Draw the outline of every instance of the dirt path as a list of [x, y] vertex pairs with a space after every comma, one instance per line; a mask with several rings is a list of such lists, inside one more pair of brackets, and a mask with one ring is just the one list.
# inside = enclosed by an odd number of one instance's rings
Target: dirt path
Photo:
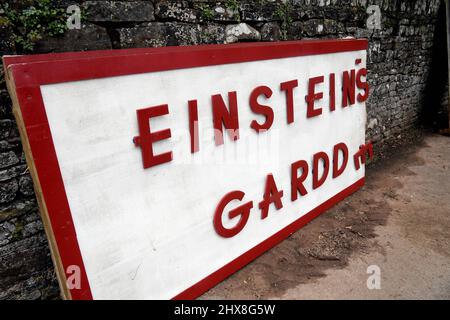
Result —
[[[368, 170], [366, 187], [322, 215], [262, 256], [205, 294], [201, 299], [380, 299], [423, 298], [450, 299], [450, 138], [437, 135], [427, 135], [421, 144], [400, 151], [392, 158], [383, 160]], [[368, 290], [366, 283], [368, 278], [367, 267], [374, 264], [380, 268], [381, 289]]]

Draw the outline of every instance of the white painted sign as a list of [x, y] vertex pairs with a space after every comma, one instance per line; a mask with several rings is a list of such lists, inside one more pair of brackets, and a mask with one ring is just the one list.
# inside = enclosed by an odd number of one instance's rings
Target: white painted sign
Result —
[[[10, 76], [10, 89], [17, 98], [16, 114], [23, 127], [23, 136], [30, 144], [29, 161], [35, 168], [34, 182], [42, 192], [43, 211], [49, 222], [47, 229], [54, 233], [53, 252], [59, 265], [62, 286], [67, 298], [82, 299], [160, 299], [196, 297], [280, 241], [323, 211], [363, 185], [365, 152], [371, 150], [371, 144], [365, 144], [366, 102], [368, 95], [365, 40], [317, 41], [133, 50], [59, 55], [59, 60], [45, 56], [25, 61], [5, 60]], [[81, 288], [66, 287], [67, 267], [72, 264], [81, 265]], [[46, 152], [55, 157], [45, 162], [41, 155]], [[25, 72], [35, 80], [29, 81], [23, 76]], [[54, 199], [59, 191], [63, 200]]]

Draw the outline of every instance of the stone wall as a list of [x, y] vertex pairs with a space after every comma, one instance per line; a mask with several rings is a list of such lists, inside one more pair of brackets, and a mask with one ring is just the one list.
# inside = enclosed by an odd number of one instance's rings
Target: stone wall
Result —
[[[227, 43], [243, 41], [271, 41], [320, 38], [364, 37], [369, 39], [368, 65], [371, 94], [367, 103], [368, 117], [367, 137], [379, 145], [390, 143], [417, 125], [421, 111], [427, 112], [427, 89], [430, 85], [434, 38], [440, 4], [440, 0], [381, 0], [377, 1], [361, 0], [290, 0], [286, 1], [268, 0], [232, 0], [218, 1], [196, 0], [174, 1], [131, 1], [78, 1], [61, 0], [54, 3], [63, 8], [71, 4], [77, 3], [83, 12], [82, 28], [78, 30], [69, 30], [61, 37], [40, 39], [34, 47], [34, 52], [68, 51], [176, 45], [189, 45]], [[46, 239], [39, 216], [31, 180], [27, 169], [4, 80], [1, 73], [0, 97], [0, 299], [45, 299], [58, 297], [59, 291], [55, 277]], [[19, 49], [10, 40], [11, 26], [3, 25], [0, 19], [0, 54], [14, 54]], [[371, 15], [366, 12], [370, 5], [378, 5], [381, 10], [381, 29], [368, 29], [367, 20]], [[27, 6], [31, 1], [10, 1], [17, 5]]]

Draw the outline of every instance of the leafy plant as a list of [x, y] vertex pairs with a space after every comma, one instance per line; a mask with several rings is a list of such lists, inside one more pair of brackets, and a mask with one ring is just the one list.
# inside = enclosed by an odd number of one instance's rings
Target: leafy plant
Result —
[[226, 8], [234, 13], [234, 18], [238, 21], [240, 21], [239, 9], [239, 5], [237, 1], [238, 0], [227, 0], [225, 4], [225, 6]]
[[293, 21], [292, 18], [291, 14], [293, 9], [291, 4], [290, 1], [286, 1], [285, 3], [281, 3], [277, 8], [274, 14], [274, 15], [277, 19], [281, 20], [281, 30], [283, 39], [286, 40], [287, 38], [287, 32]]
[[227, 0], [225, 4], [226, 8], [230, 9], [231, 10], [236, 11], [240, 8], [239, 7], [237, 0]]
[[209, 21], [213, 19], [214, 15], [214, 13], [212, 9], [206, 5], [202, 5], [201, 7], [200, 5], [201, 15], [204, 20]]
[[0, 6], [0, 24], [6, 25], [12, 30], [12, 39], [19, 51], [32, 51], [36, 42], [46, 36], [54, 37], [62, 35], [67, 29], [67, 15], [64, 9], [60, 8], [55, 8], [51, 0], [40, 0], [34, 2], [32, 6], [19, 10], [12, 7], [7, 3]]

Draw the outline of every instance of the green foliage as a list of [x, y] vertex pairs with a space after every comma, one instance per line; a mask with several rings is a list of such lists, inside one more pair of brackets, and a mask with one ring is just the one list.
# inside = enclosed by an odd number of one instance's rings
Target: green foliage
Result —
[[66, 22], [68, 17], [64, 9], [54, 7], [51, 0], [38, 0], [32, 5], [24, 9], [20, 10], [13, 8], [7, 3], [0, 6], [0, 24], [9, 26], [13, 34], [12, 39], [19, 51], [32, 51], [36, 42], [46, 36], [54, 37], [62, 35], [67, 30], [67, 26]]
[[200, 5], [201, 14], [202, 18], [207, 21], [208, 21], [212, 20], [214, 16], [214, 12], [213, 11], [210, 7], [206, 5], [202, 5], [201, 7]]
[[292, 13], [292, 6], [290, 2], [288, 1], [284, 2], [286, 3], [281, 3], [277, 8], [274, 14], [275, 14], [275, 17], [281, 20], [282, 20], [283, 23], [291, 24], [292, 22], [291, 11]]
[[227, 0], [225, 4], [225, 7], [229, 10], [233, 12], [234, 12], [234, 18], [238, 21], [240, 21], [239, 9], [239, 5], [237, 0]]
[[291, 14], [293, 9], [290, 1], [286, 1], [285, 3], [281, 3], [277, 8], [274, 13], [274, 15], [277, 19], [281, 20], [281, 28], [282, 36], [286, 41], [287, 37], [287, 31], [293, 22]]
[[15, 228], [11, 236], [11, 241], [17, 241], [22, 239], [23, 237], [23, 233], [24, 229], [23, 225], [21, 221], [18, 221], [15, 226]]
[[239, 7], [237, 0], [227, 0], [225, 4], [226, 8], [234, 11], [238, 11]]

